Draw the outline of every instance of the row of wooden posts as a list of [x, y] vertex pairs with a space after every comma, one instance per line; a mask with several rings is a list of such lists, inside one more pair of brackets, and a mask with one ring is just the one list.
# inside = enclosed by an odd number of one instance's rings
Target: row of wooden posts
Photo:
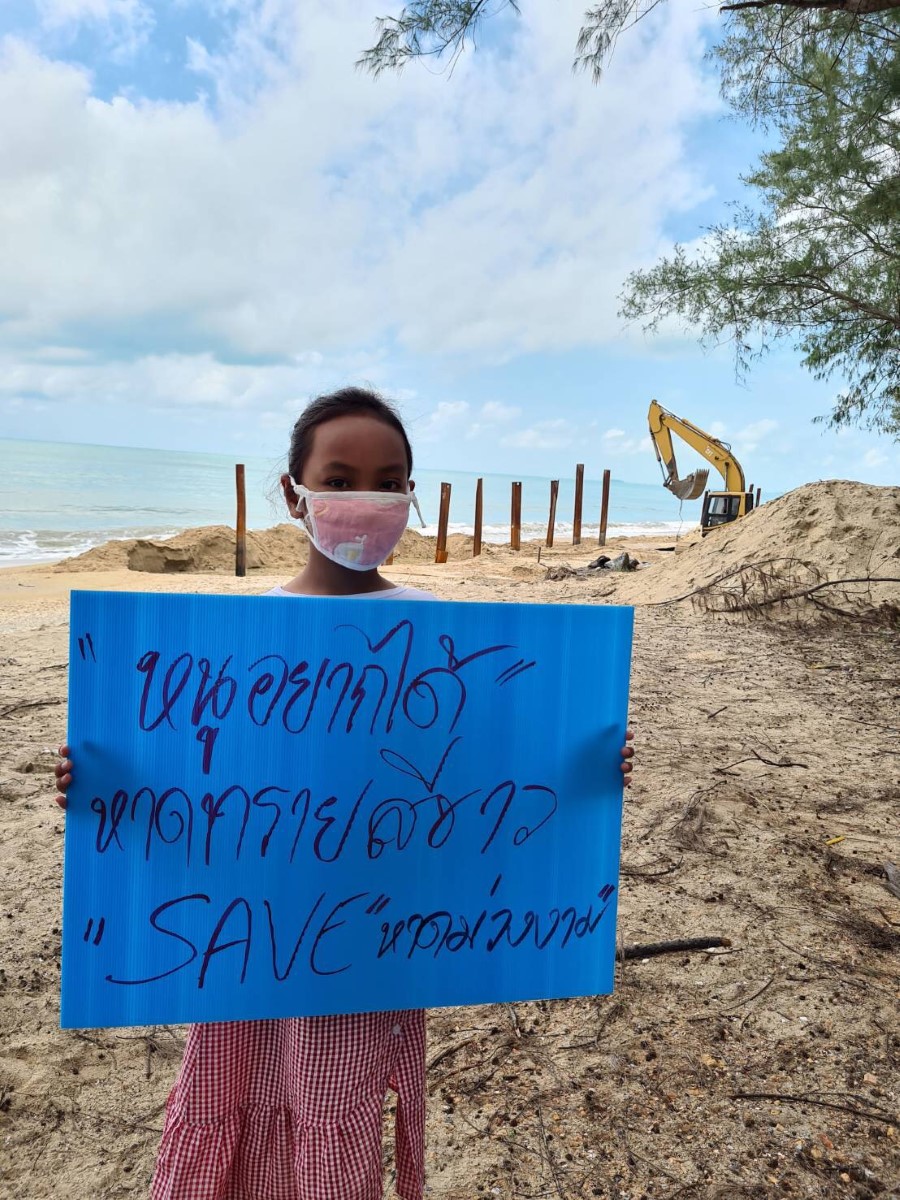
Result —
[[[237, 501], [235, 574], [240, 577], [246, 576], [246, 514], [245, 469], [244, 464], [236, 464], [235, 475]], [[447, 543], [452, 485], [446, 482], [441, 483], [435, 563], [445, 563], [448, 557]], [[517, 552], [521, 545], [522, 482], [513, 482], [511, 486], [510, 547]], [[584, 465], [576, 465], [572, 545], [581, 545], [583, 503]], [[480, 555], [482, 550], [483, 504], [483, 478], [478, 478], [476, 483], [474, 520], [473, 557]], [[606, 540], [610, 487], [610, 469], [603, 471], [601, 507], [598, 542], [601, 547], [605, 545]], [[551, 480], [550, 485], [550, 504], [545, 546], [553, 548], [559, 485], [559, 480]]]
[[[451, 483], [442, 483], [441, 488], [435, 556], [435, 563], [443, 563], [448, 560], [447, 543], [451, 494]], [[521, 547], [522, 482], [511, 482], [510, 530], [510, 547], [517, 552]], [[572, 539], [572, 545], [581, 545], [582, 531], [584, 465], [579, 463], [576, 467]], [[479, 477], [476, 483], [473, 546], [472, 551], [473, 557], [480, 555], [482, 547], [483, 507], [483, 480]], [[610, 470], [603, 471], [601, 510], [599, 532], [599, 546], [605, 545], [606, 540], [610, 485]], [[559, 485], [559, 480], [551, 480], [550, 485], [549, 516], [545, 542], [546, 547], [553, 548]]]

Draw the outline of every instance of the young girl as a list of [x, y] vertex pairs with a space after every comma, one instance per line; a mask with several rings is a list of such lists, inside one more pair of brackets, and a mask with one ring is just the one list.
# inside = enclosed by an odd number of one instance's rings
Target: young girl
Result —
[[[425, 1027], [422, 1009], [334, 1016], [195, 1025], [190, 1028], [181, 1070], [170, 1096], [151, 1193], [152, 1200], [382, 1200], [382, 1111], [388, 1087], [398, 1096], [395, 1136], [396, 1192], [404, 1200], [421, 1200], [424, 1186]], [[308, 563], [296, 577], [267, 594], [274, 597], [337, 596], [383, 601], [436, 599], [431, 593], [392, 583], [377, 571], [401, 538], [413, 502], [412, 451], [404, 428], [394, 409], [374, 393], [350, 387], [311, 402], [294, 426], [282, 487], [290, 516], [303, 522], [310, 540]], [[65, 745], [56, 772], [62, 807], [73, 769]], [[632, 749], [622, 749], [624, 781], [630, 783]]]

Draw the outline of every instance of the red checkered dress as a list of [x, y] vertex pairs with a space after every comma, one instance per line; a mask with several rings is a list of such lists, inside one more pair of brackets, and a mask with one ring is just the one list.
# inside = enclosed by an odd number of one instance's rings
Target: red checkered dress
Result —
[[396, 1191], [403, 1200], [421, 1200], [424, 1182], [424, 1070], [425, 1014], [421, 1009], [408, 1011], [200, 1025], [191, 1027], [180, 1074], [168, 1101], [164, 1131], [151, 1192], [152, 1200], [382, 1200], [382, 1112], [388, 1086], [398, 1095], [395, 1135]]
[[[169, 1097], [163, 1134], [151, 1191], [151, 1200], [382, 1200], [382, 1131], [384, 1102], [389, 1086], [398, 1096], [395, 1133], [396, 1191], [403, 1200], [421, 1200], [424, 1186], [425, 1014], [421, 1009], [391, 1012], [199, 1025], [191, 1027], [179, 1076]], [[368, 594], [367, 599], [435, 599], [433, 595], [408, 587]], [[292, 596], [279, 587], [269, 595]]]

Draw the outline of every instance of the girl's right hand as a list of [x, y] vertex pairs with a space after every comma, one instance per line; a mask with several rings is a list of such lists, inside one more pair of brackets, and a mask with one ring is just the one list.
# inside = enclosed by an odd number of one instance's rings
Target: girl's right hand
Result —
[[55, 801], [62, 809], [66, 809], [66, 792], [72, 781], [72, 763], [69, 757], [70, 751], [68, 745], [61, 745], [59, 749], [60, 762], [55, 767], [54, 771], [59, 792], [55, 797]]

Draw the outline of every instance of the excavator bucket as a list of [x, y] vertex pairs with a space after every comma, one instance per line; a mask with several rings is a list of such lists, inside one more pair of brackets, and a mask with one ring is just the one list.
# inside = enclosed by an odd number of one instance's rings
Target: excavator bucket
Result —
[[675, 477], [665, 481], [664, 486], [682, 501], [696, 499], [704, 492], [708, 478], [709, 470], [701, 469], [692, 473], [683, 479]]

